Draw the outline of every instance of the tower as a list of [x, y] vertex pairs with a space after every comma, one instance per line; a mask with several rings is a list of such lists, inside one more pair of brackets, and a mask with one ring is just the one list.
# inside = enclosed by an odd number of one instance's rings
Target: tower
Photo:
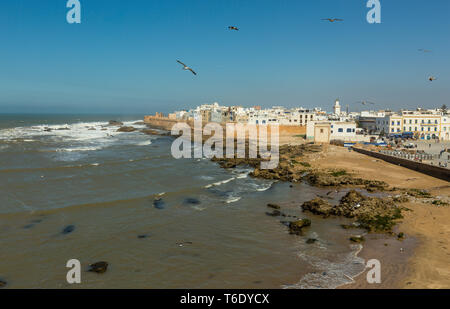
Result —
[[341, 113], [341, 108], [339, 99], [336, 99], [334, 106], [334, 114], [336, 115], [340, 115]]

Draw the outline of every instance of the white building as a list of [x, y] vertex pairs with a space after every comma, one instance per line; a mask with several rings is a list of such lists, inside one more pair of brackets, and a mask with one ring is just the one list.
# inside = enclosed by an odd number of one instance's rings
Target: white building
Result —
[[356, 137], [356, 123], [354, 122], [340, 122], [334, 121], [330, 123], [331, 127], [331, 134], [330, 136], [331, 140], [355, 141]]
[[382, 118], [377, 118], [376, 122], [377, 130], [386, 134], [390, 135], [406, 133], [412, 133], [416, 138], [424, 140], [438, 139], [445, 140], [449, 140], [450, 138], [447, 134], [449, 129], [447, 124], [449, 120], [447, 115], [443, 115], [439, 110], [423, 110], [419, 109], [415, 111], [402, 111], [401, 113], [388, 115]]
[[334, 113], [334, 115], [339, 116], [341, 115], [341, 108], [339, 99], [336, 99], [333, 109]]

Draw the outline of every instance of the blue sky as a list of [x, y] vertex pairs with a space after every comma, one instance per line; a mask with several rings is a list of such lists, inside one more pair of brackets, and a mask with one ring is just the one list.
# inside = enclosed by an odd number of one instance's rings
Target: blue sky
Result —
[[[361, 108], [353, 102], [365, 99], [374, 100], [379, 108], [439, 107], [444, 103], [450, 106], [450, 0], [382, 0], [382, 24], [367, 24], [366, 0], [82, 0], [82, 24], [66, 23], [66, 0], [0, 0], [0, 112], [88, 112], [146, 113], [187, 108], [204, 103], [217, 101], [224, 105], [261, 106], [268, 107], [274, 105], [314, 107], [319, 106], [330, 110], [334, 100], [339, 97], [344, 105], [349, 104], [352, 111]], [[176, 59], [186, 63], [198, 72], [197, 77], [182, 70]], [[329, 17], [345, 18], [343, 23], [331, 23], [320, 20]], [[228, 25], [238, 25], [240, 32], [227, 30]], [[438, 80], [431, 83], [426, 80], [429, 75], [437, 76]], [[432, 49], [433, 53], [419, 53], [418, 48]]]

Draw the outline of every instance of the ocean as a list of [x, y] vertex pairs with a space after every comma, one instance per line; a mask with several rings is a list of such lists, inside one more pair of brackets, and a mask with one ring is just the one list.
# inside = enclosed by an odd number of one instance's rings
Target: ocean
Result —
[[[108, 120], [118, 120], [142, 130], [142, 116], [84, 115], [0, 115], [0, 278], [8, 282], [8, 288], [291, 288], [333, 288], [348, 283], [365, 268], [364, 260], [356, 256], [362, 246], [349, 243], [348, 238], [358, 231], [341, 229], [340, 225], [348, 223], [347, 219], [333, 218], [323, 219], [301, 211], [300, 204], [330, 191], [299, 183], [292, 186], [287, 183], [256, 179], [249, 177], [250, 168], [224, 169], [207, 159], [174, 159], [170, 152], [172, 136], [147, 135], [140, 132], [120, 133], [115, 126], [108, 126]], [[277, 203], [287, 215], [312, 219], [312, 225], [302, 236], [290, 235], [281, 218], [268, 216], [267, 203]], [[81, 285], [70, 285], [66, 280], [66, 262], [72, 259], [80, 260], [82, 266]], [[110, 265], [105, 274], [87, 273], [88, 264], [106, 260]], [[331, 202], [337, 203], [347, 190], [331, 194]], [[310, 237], [318, 240], [312, 244], [305, 243]], [[63, 233], [68, 226], [70, 233]]]

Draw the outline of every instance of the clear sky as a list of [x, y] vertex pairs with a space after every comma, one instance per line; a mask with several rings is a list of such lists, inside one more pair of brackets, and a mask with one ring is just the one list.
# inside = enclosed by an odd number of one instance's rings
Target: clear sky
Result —
[[[382, 0], [382, 24], [367, 24], [366, 0], [80, 0], [82, 7], [82, 24], [68, 24], [66, 20], [66, 0], [2, 0], [0, 6], [0, 112], [67, 112], [146, 113], [187, 108], [216, 101], [224, 105], [261, 106], [268, 107], [274, 105], [314, 107], [319, 106], [329, 110], [337, 97], [352, 110], [360, 109], [356, 101], [366, 99], [376, 102], [378, 108], [392, 108], [439, 107], [443, 104], [450, 105], [450, 0]], [[176, 59], [181, 60], [198, 72], [197, 76], [181, 69]], [[329, 23], [320, 19], [330, 17], [344, 18], [343, 22]], [[241, 31], [228, 31], [228, 25], [237, 25]], [[429, 75], [439, 77], [435, 82], [426, 81]], [[420, 48], [433, 50], [429, 53], [418, 52]]]

